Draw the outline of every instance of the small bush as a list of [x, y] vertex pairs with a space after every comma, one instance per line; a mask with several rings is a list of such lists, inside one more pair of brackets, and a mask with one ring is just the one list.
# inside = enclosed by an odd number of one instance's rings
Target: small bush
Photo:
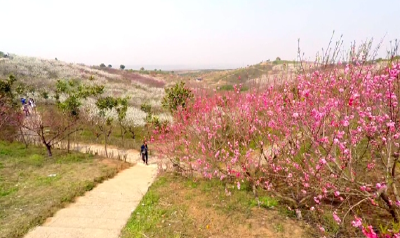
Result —
[[144, 104], [141, 104], [140, 109], [146, 113], [150, 114], [151, 113], [151, 109], [152, 109], [150, 104], [146, 103], [142, 103]]
[[220, 87], [219, 90], [224, 91], [233, 91], [234, 89], [233, 85], [224, 85]]
[[162, 101], [162, 106], [172, 112], [177, 110], [180, 107], [185, 108], [188, 100], [194, 97], [194, 96], [191, 90], [186, 87], [185, 88], [185, 83], [181, 81], [182, 82], [176, 83], [173, 87], [167, 88], [165, 90], [165, 95]]
[[[232, 91], [234, 90], [234, 86], [229, 84], [225, 85], [224, 85], [219, 88], [220, 91]], [[240, 89], [241, 92], [247, 91], [250, 89], [246, 86], [242, 86]]]

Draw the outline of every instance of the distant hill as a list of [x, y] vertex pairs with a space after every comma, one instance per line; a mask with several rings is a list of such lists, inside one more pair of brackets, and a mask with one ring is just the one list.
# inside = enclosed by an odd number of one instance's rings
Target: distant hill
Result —
[[[16, 77], [18, 81], [24, 83], [27, 87], [32, 86], [41, 90], [45, 91], [59, 79], [79, 80], [86, 84], [91, 84], [98, 83], [106, 85], [106, 90], [105, 95], [116, 96], [130, 96], [130, 105], [138, 107], [143, 103], [148, 103], [155, 108], [161, 108], [161, 99], [164, 94], [164, 89], [165, 81], [159, 78], [155, 78], [150, 75], [141, 75], [137, 73], [124, 70], [105, 68], [87, 66], [82, 64], [69, 63], [57, 60], [52, 60], [14, 55], [10, 55], [10, 57], [0, 59], [0, 77], [5, 78], [12, 74]], [[33, 95], [39, 99], [39, 92], [32, 92]]]
[[205, 85], [210, 88], [220, 88], [229, 90], [233, 90], [233, 85], [238, 84], [242, 84], [251, 87], [255, 84], [267, 84], [273, 82], [273, 79], [280, 75], [280, 78], [292, 75], [296, 72], [297, 62], [284, 60], [277, 61], [264, 61], [257, 64], [235, 69], [217, 70], [191, 70], [179, 71], [176, 73], [183, 77], [186, 81], [190, 81]]

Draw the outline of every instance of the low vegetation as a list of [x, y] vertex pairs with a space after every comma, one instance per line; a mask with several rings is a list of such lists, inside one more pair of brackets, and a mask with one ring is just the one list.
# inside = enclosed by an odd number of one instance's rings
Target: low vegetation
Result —
[[0, 238], [14, 238], [21, 237], [31, 228], [41, 224], [58, 210], [74, 200], [74, 198], [81, 195], [95, 187], [97, 183], [114, 176], [118, 171], [127, 167], [127, 164], [116, 160], [106, 160], [90, 155], [74, 153], [67, 154], [63, 151], [55, 150], [52, 158], [47, 157], [45, 150], [31, 146], [27, 148], [23, 144], [17, 143], [8, 143], [0, 141]]
[[187, 179], [168, 172], [158, 177], [133, 213], [122, 233], [122, 238], [145, 237], [278, 237], [313, 237], [311, 231], [306, 224], [293, 220], [294, 212], [278, 206], [278, 201], [264, 193], [259, 193], [259, 199], [255, 198], [250, 188], [243, 184], [240, 190], [234, 188], [222, 181], [217, 180]]

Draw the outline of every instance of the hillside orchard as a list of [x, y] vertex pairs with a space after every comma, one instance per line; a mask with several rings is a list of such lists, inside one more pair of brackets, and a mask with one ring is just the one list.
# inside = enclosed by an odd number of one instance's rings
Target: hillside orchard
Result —
[[193, 90], [194, 98], [186, 102], [185, 107], [179, 107], [174, 115], [174, 123], [157, 129], [155, 139], [162, 145], [159, 150], [184, 172], [201, 174], [203, 177], [231, 181], [239, 190], [244, 182], [250, 184], [256, 195], [258, 188], [268, 190], [301, 217], [307, 218], [318, 225], [322, 235], [343, 232], [348, 235], [363, 234], [367, 237], [400, 237], [400, 195], [398, 190], [400, 185], [399, 168], [400, 142], [400, 109], [399, 105], [400, 83], [400, 63], [393, 61], [388, 63], [386, 67], [379, 69], [361, 60], [354, 59], [354, 63], [348, 64], [337, 63], [334, 67], [305, 70], [293, 81], [278, 85], [271, 85], [262, 90], [241, 92], [240, 85], [235, 86], [235, 90], [230, 92], [212, 92], [200, 90]]

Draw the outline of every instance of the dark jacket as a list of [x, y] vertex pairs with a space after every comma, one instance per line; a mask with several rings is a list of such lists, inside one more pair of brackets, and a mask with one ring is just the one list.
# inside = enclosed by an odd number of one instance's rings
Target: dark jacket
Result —
[[146, 155], [148, 153], [148, 149], [147, 145], [144, 145], [144, 143], [141, 147], [141, 152], [143, 155], [143, 151], [144, 151]]

